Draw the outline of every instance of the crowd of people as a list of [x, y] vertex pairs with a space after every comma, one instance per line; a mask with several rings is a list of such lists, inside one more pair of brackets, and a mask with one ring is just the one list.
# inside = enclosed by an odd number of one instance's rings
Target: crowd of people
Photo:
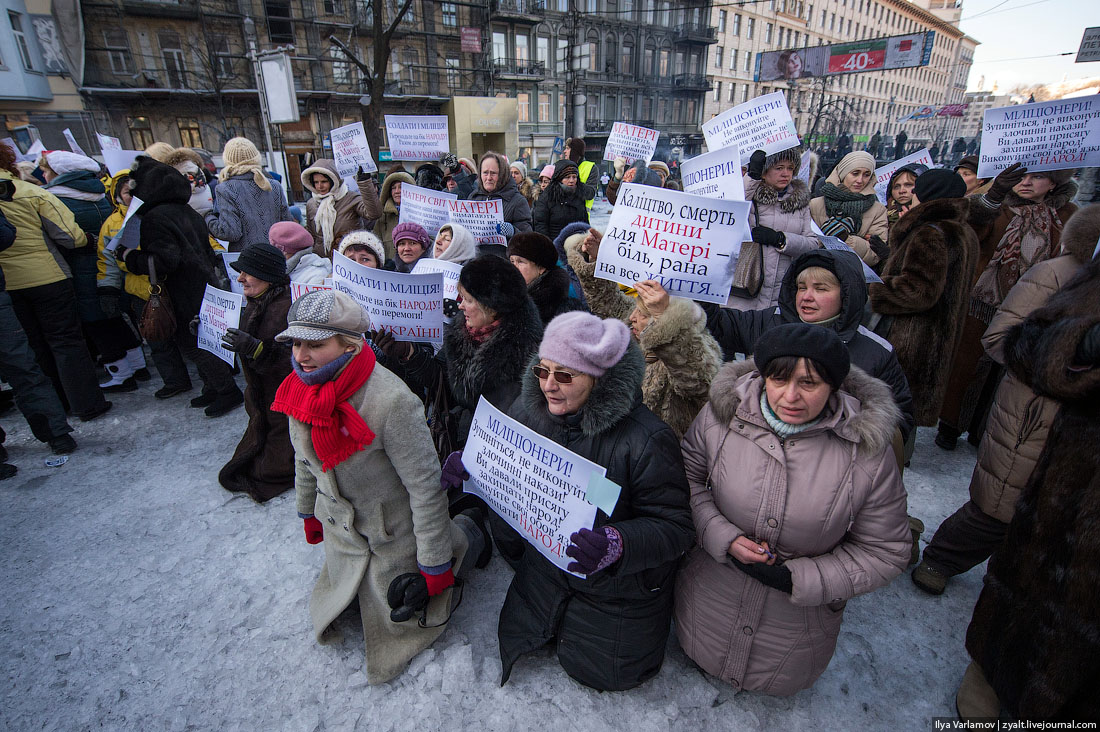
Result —
[[[873, 191], [875, 156], [849, 150], [818, 184], [797, 178], [802, 149], [753, 153], [743, 173], [752, 215], [729, 297], [722, 306], [671, 295], [656, 279], [621, 285], [595, 276], [603, 235], [589, 219], [601, 183], [612, 206], [623, 183], [678, 189], [667, 163], [617, 160], [603, 183], [580, 138], [566, 141], [566, 156], [536, 172], [497, 153], [394, 168], [381, 178], [359, 171], [352, 191], [332, 160], [318, 159], [300, 173], [306, 209], [290, 206], [250, 140], [228, 140], [217, 175], [193, 151], [156, 143], [127, 169], [105, 176], [92, 158], [59, 150], [42, 153], [33, 176], [17, 168], [15, 151], [0, 144], [0, 374], [36, 438], [60, 455], [78, 449], [68, 419], [94, 420], [112, 408], [106, 396], [150, 379], [144, 345], [163, 384], [152, 396], [167, 400], [191, 391], [190, 360], [203, 384], [189, 404], [214, 419], [244, 404], [248, 426], [218, 478], [224, 488], [263, 502], [292, 489], [307, 542], [324, 544], [325, 561], [308, 606], [318, 642], [341, 613], [360, 614], [370, 684], [392, 680], [445, 630], [468, 575], [499, 553], [512, 576], [497, 626], [504, 684], [522, 655], [550, 646], [567, 675], [595, 690], [629, 690], [658, 674], [671, 632], [698, 669], [738, 689], [785, 696], [813, 686], [834, 654], [847, 601], [888, 584], [913, 564], [912, 581], [926, 593], [943, 594], [951, 578], [989, 559], [989, 574], [966, 635], [969, 666], [956, 698], [962, 718], [1094, 719], [1100, 716], [1100, 608], [1095, 587], [1100, 432], [1100, 205], [1076, 210], [1073, 171], [1030, 172], [1016, 164], [989, 180], [978, 179], [976, 159], [963, 157], [954, 169], [904, 166], [890, 178], [885, 206]], [[568, 572], [553, 565], [484, 500], [463, 491], [470, 424], [481, 397], [529, 429], [603, 468], [620, 493], [616, 504], [570, 538]], [[440, 345], [404, 342], [375, 324], [353, 298], [326, 286], [335, 252], [371, 268], [410, 274], [432, 258], [462, 266]], [[910, 513], [903, 481], [919, 427], [937, 427], [936, 446], [951, 451], [963, 433], [979, 448], [968, 502], [938, 528], [920, 556], [921, 520]], [[480, 242], [460, 223], [444, 224], [433, 238], [422, 224], [400, 218], [403, 184], [503, 203], [498, 242]], [[222, 251], [238, 254], [230, 266], [246, 302], [238, 327], [227, 329], [220, 345], [237, 356], [243, 392], [230, 365], [197, 345], [198, 314], [207, 285], [230, 289]], [[292, 282], [312, 290], [292, 300]], [[825, 236], [849, 248], [823, 247]]]

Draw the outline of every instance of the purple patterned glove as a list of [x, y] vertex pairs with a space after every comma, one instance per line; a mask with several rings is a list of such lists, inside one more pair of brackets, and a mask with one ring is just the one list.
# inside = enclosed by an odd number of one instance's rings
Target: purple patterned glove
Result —
[[470, 478], [461, 461], [462, 455], [462, 451], [454, 451], [445, 460], [441, 470], [441, 487], [445, 490], [450, 490], [453, 488], [461, 488], [463, 481]]
[[579, 532], [573, 533], [570, 538], [571, 544], [566, 550], [566, 555], [578, 560], [569, 564], [567, 568], [569, 571], [587, 575], [593, 574], [608, 567], [622, 556], [623, 546], [621, 534], [612, 526], [604, 526], [594, 531], [582, 528]]

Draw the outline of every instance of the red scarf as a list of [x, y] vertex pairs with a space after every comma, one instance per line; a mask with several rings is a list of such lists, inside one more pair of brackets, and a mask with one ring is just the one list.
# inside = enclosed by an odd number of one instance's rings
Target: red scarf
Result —
[[500, 324], [500, 320], [496, 320], [488, 325], [475, 328], [468, 325], [465, 326], [466, 331], [469, 336], [475, 343], [482, 344], [493, 334]]
[[306, 385], [293, 370], [279, 386], [271, 408], [312, 426], [311, 437], [317, 456], [322, 462], [322, 472], [334, 467], [373, 441], [375, 435], [354, 407], [346, 401], [367, 381], [375, 366], [376, 358], [371, 348], [365, 348], [351, 360], [335, 379], [314, 386]]

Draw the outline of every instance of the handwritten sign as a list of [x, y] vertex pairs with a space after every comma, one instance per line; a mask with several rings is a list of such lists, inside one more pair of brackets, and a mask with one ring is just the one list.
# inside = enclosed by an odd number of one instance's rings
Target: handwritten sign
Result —
[[497, 232], [497, 225], [504, 222], [502, 201], [498, 199], [467, 201], [457, 200], [449, 201], [448, 205], [450, 221], [466, 227], [474, 237], [477, 244], [490, 244], [507, 245], [507, 239]]
[[631, 286], [636, 282], [649, 279], [657, 280], [670, 294], [707, 302], [724, 303], [727, 299], [741, 242], [748, 239], [747, 224], [750, 207], [748, 202], [705, 198], [681, 192], [628, 183], [622, 186], [597, 257], [596, 277]]
[[412, 342], [442, 342], [443, 313], [442, 276], [438, 274], [405, 274], [366, 267], [334, 251], [333, 256], [333, 288], [350, 296], [360, 304], [369, 316], [372, 329], [390, 331], [396, 339]]
[[990, 109], [984, 113], [977, 175], [981, 178], [993, 177], [1016, 162], [1021, 162], [1030, 172], [1100, 166], [1100, 95]]
[[440, 227], [449, 222], [450, 218], [448, 202], [457, 200], [457, 195], [450, 193], [436, 191], [416, 186], [409, 183], [403, 183], [401, 187], [401, 204], [399, 214], [399, 223], [412, 222], [421, 225], [433, 239], [438, 233]]
[[709, 198], [744, 201], [745, 195], [739, 148], [735, 144], [698, 156], [684, 162], [681, 167], [681, 178], [685, 192]]
[[96, 137], [100, 146], [101, 151], [112, 150], [121, 150], [122, 148], [120, 138], [103, 135], [97, 132]]
[[895, 172], [906, 165], [915, 164], [921, 164], [930, 168], [934, 165], [929, 149], [925, 148], [910, 155], [878, 168], [874, 171], [876, 177], [875, 192], [880, 203], [884, 205], [887, 203], [889, 181]]
[[713, 151], [736, 143], [741, 153], [741, 164], [746, 165], [753, 152], [759, 149], [770, 155], [799, 145], [797, 133], [783, 91], [773, 93], [756, 98], [730, 109], [702, 125], [708, 149]]
[[461, 462], [471, 477], [464, 483], [464, 491], [480, 497], [548, 560], [563, 571], [574, 560], [565, 554], [571, 534], [594, 525], [596, 507], [584, 500], [592, 476], [605, 477], [606, 469], [574, 453], [530, 429], [496, 409], [482, 397], [475, 412]]
[[450, 152], [448, 117], [444, 116], [417, 116], [385, 115], [385, 122], [392, 160], [397, 161], [436, 161]]
[[75, 137], [69, 128], [64, 128], [62, 133], [72, 152], [88, 157], [76, 140]]
[[377, 167], [372, 155], [362, 122], [360, 121], [334, 129], [329, 133], [338, 174], [346, 181], [350, 180], [349, 189], [355, 190], [355, 183], [357, 172], [360, 167], [366, 172], [377, 172]]
[[641, 159], [647, 163], [651, 160], [657, 145], [660, 132], [655, 130], [623, 122], [615, 122], [606, 145], [603, 160], [612, 161], [619, 157], [625, 158], [628, 164], [636, 160]]
[[310, 292], [322, 290], [333, 290], [333, 284], [331, 279], [325, 279], [323, 283], [306, 283], [294, 281], [290, 281], [290, 290], [292, 302], [302, 296]]
[[221, 340], [228, 328], [238, 327], [244, 299], [242, 295], [224, 291], [207, 284], [199, 314], [198, 347], [214, 354], [232, 366], [235, 354], [221, 347]]

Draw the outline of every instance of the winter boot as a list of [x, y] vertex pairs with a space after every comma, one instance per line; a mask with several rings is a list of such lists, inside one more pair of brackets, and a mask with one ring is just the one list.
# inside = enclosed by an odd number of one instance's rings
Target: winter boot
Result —
[[915, 585], [927, 593], [934, 595], [942, 595], [944, 591], [949, 578], [948, 575], [933, 567], [925, 560], [920, 563], [912, 572], [911, 577]]
[[990, 686], [981, 669], [975, 662], [971, 661], [964, 674], [956, 695], [956, 710], [960, 720], [996, 719], [1000, 716], [1001, 708], [1001, 703], [994, 689]]
[[133, 370], [135, 378], [139, 381], [148, 381], [152, 378], [147, 366], [143, 349], [139, 346], [126, 351], [126, 359], [128, 363]]
[[134, 375], [134, 370], [126, 357], [117, 361], [106, 364], [107, 373], [111, 377], [108, 381], [98, 384], [104, 392], [125, 392], [137, 390], [137, 384]]
[[191, 390], [192, 386], [190, 384], [183, 386], [174, 386], [166, 384], [160, 389], [154, 392], [154, 397], [158, 399], [167, 399], [177, 395], [185, 393]]
[[917, 563], [920, 559], [920, 551], [919, 540], [921, 535], [925, 529], [925, 526], [921, 520], [914, 517], [908, 516], [909, 526], [913, 540], [909, 564], [912, 565]]
[[209, 417], [218, 417], [226, 414], [242, 404], [244, 400], [243, 394], [240, 389], [234, 386], [234, 391], [222, 394], [217, 394], [213, 402], [204, 411], [205, 415]]
[[64, 434], [48, 440], [48, 444], [53, 453], [59, 455], [71, 453], [77, 449], [77, 444], [70, 434]]
[[204, 387], [200, 395], [190, 400], [190, 406], [193, 408], [200, 408], [207, 407], [214, 403], [217, 397], [217, 393]]
[[956, 447], [958, 438], [961, 434], [959, 430], [952, 426], [941, 420], [938, 425], [938, 430], [935, 439], [935, 444], [942, 449], [949, 451], [953, 451]]

